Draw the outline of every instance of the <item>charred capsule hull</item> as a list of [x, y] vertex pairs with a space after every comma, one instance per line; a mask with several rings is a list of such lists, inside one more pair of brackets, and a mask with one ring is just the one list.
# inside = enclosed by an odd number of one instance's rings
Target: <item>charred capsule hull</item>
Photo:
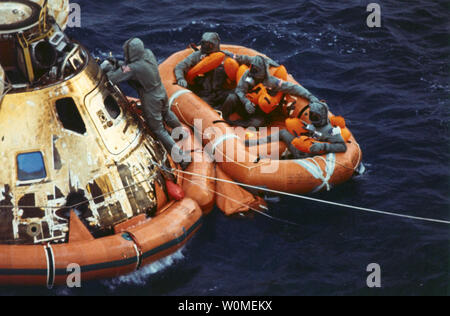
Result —
[[[84, 219], [93, 230], [99, 230], [155, 208], [157, 204], [154, 186], [159, 176], [149, 168], [153, 160], [165, 163], [165, 152], [157, 142], [143, 132], [133, 118], [123, 110], [126, 100], [116, 88], [108, 84], [94, 60], [87, 58], [85, 67], [77, 75], [63, 83], [37, 90], [6, 94], [2, 103], [0, 113], [0, 134], [2, 138], [2, 151], [6, 153], [0, 159], [2, 166], [0, 173], [4, 198], [2, 202], [2, 218], [13, 225], [1, 234], [0, 242], [19, 243], [33, 243], [58, 240], [65, 241], [67, 228], [65, 224], [67, 216], [65, 207], [81, 203], [78, 207], [79, 216]], [[31, 224], [39, 225], [42, 229], [36, 236], [30, 236], [27, 227]], [[133, 188], [124, 189], [136, 183]]]
[[[83, 280], [112, 277], [133, 271], [178, 249], [194, 234], [201, 224], [202, 212], [197, 202], [188, 198], [170, 203], [165, 180], [172, 180], [183, 186], [183, 181], [163, 172], [154, 165], [176, 168], [162, 145], [147, 133], [134, 114], [128, 111], [129, 102], [119, 88], [108, 81], [98, 65], [83, 46], [68, 39], [48, 13], [41, 10], [37, 24], [32, 17], [34, 5], [25, 0], [0, 1], [0, 11], [5, 10], [13, 19], [15, 12], [10, 6], [18, 6], [24, 15], [20, 20], [22, 31], [13, 32], [16, 25], [6, 32], [0, 28], [0, 58], [2, 85], [0, 104], [0, 228], [0, 284], [29, 285], [42, 285], [65, 284], [68, 266], [72, 264], [80, 266]], [[50, 61], [46, 52], [55, 53]], [[13, 20], [6, 23], [19, 23]]]
[[[0, 174], [2, 198], [0, 204], [0, 284], [44, 285], [48, 283], [64, 284], [68, 264], [73, 263], [80, 265], [83, 279], [111, 277], [132, 271], [141, 266], [169, 254], [183, 245], [199, 227], [203, 213], [197, 203], [189, 199], [173, 204], [168, 204], [164, 191], [163, 175], [150, 168], [152, 162], [168, 164], [167, 155], [160, 145], [149, 136], [143, 133], [136, 122], [122, 107], [126, 100], [117, 88], [109, 85], [102, 75], [97, 64], [89, 57], [84, 68], [77, 74], [62, 84], [53, 85], [39, 90], [8, 93], [3, 100], [0, 112], [0, 129], [2, 153]], [[69, 210], [75, 210], [83, 225], [89, 228], [87, 233], [79, 235], [70, 216]], [[138, 217], [143, 221], [137, 224], [133, 220]], [[157, 216], [151, 219], [147, 216], [156, 212]]]

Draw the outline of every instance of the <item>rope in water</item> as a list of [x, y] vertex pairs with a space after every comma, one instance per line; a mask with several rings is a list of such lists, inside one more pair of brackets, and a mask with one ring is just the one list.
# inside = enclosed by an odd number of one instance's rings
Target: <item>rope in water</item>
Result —
[[180, 175], [180, 178], [196, 185], [202, 187], [202, 188], [214, 193], [235, 203], [248, 208], [253, 211], [261, 215], [271, 219], [277, 221], [287, 224], [296, 226], [300, 226], [296, 223], [290, 221], [278, 218], [265, 213], [251, 206], [234, 199], [231, 197], [223, 194], [215, 190], [210, 189], [205, 186], [200, 184], [200, 183], [194, 181]]
[[207, 176], [186, 171], [174, 169], [170, 170], [169, 171], [166, 167], [155, 164], [155, 165], [164, 170], [170, 172], [175, 172], [182, 173], [188, 175], [202, 177], [207, 179], [226, 183], [235, 184], [246, 188], [253, 189], [286, 196], [302, 199], [325, 204], [366, 212], [379, 214], [421, 221], [437, 223], [450, 225], [450, 221], [430, 218], [420, 217], [391, 212], [382, 211], [373, 209], [355, 206], [346, 204], [323, 200], [302, 195], [295, 194], [266, 188], [242, 183], [239, 182], [226, 180]]

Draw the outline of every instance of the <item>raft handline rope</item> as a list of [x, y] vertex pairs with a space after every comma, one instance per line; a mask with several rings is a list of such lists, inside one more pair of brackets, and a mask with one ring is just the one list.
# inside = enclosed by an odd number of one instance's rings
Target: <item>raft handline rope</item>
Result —
[[179, 176], [183, 179], [198, 186], [202, 187], [202, 188], [221, 196], [231, 201], [241, 205], [247, 207], [251, 210], [257, 213], [273, 220], [296, 226], [299, 226], [299, 224], [285, 220], [278, 218], [274, 217], [256, 209], [249, 205], [236, 200], [231, 197], [214, 190], [210, 189], [205, 186], [204, 186], [199, 183], [182, 176]]
[[[247, 169], [250, 170], [257, 168], [263, 165], [266, 165], [271, 163], [272, 159], [271, 159], [263, 164], [259, 165], [249, 166], [233, 160], [230, 156], [226, 155], [221, 149], [216, 146], [214, 148], [215, 152], [219, 152], [221, 154], [227, 159], [242, 167]], [[359, 156], [358, 159], [358, 163], [354, 166], [356, 167], [350, 167], [336, 161], [335, 163], [340, 166], [347, 169], [352, 170], [356, 170], [360, 164], [361, 163], [362, 153], [359, 145], [356, 141], [355, 143], [358, 148], [358, 152]], [[188, 121], [184, 116], [181, 111], [178, 102], [174, 102], [171, 106], [175, 106], [178, 110], [178, 112], [181, 116], [184, 122], [190, 127], [195, 129], [195, 127], [191, 124]], [[203, 137], [201, 138], [205, 137], [205, 135], [203, 131], [198, 133]], [[186, 93], [188, 92], [186, 92], [176, 96], [178, 97]], [[172, 100], [174, 101], [177, 99], [175, 98]], [[186, 91], [184, 90], [179, 90], [182, 91]], [[314, 158], [316, 157], [312, 157], [310, 158]], [[227, 122], [222, 122], [225, 123]]]
[[[179, 103], [174, 101], [181, 96], [188, 93], [194, 93], [190, 90], [186, 89], [182, 89], [174, 93], [171, 97], [169, 101], [169, 108], [173, 108], [171, 107], [174, 106], [178, 109], [178, 113], [180, 114], [183, 120], [187, 125], [195, 130], [195, 126], [194, 126], [188, 122], [188, 121], [184, 116], [181, 110], [180, 109]], [[252, 166], [248, 166], [235, 161], [235, 163], [249, 170], [255, 169], [256, 168], [260, 166], [258, 165]], [[225, 157], [223, 158], [229, 159], [230, 161], [234, 161], [222, 151], [220, 149], [218, 151]], [[202, 138], [206, 136], [205, 135], [203, 131], [202, 132], [198, 134], [201, 134]], [[218, 150], [214, 147], [214, 151]], [[271, 162], [267, 162], [266, 164], [270, 163]]]
[[[124, 191], [130, 188], [153, 180], [158, 176], [154, 175], [145, 180], [133, 183], [129, 185], [125, 186], [113, 191], [107, 192], [101, 195], [99, 195], [94, 198], [90, 199], [86, 199], [86, 200], [76, 204], [69, 206], [37, 206], [39, 205], [34, 206], [4, 205], [0, 205], [0, 209], [2, 208], [15, 209], [13, 208], [22, 209], [33, 209], [37, 208], [44, 209], [55, 209], [59, 210], [72, 209], [82, 205], [87, 204], [90, 202], [93, 202], [99, 198], [104, 198], [120, 191]], [[159, 168], [159, 165], [155, 165], [158, 166]]]
[[[221, 153], [224, 157], [230, 161], [232, 161], [236, 164], [240, 166], [249, 170], [251, 170], [259, 167], [263, 165], [263, 164], [252, 166], [248, 166], [239, 162], [235, 161], [230, 157], [225, 154], [220, 148], [215, 148], [216, 152], [217, 152]], [[180, 110], [179, 104], [176, 102], [172, 105], [178, 108], [178, 112], [179, 112], [181, 116], [183, 121], [190, 127], [195, 129], [195, 127], [186, 120], [188, 119], [185, 118]], [[199, 132], [199, 134], [203, 137], [201, 138], [205, 137], [205, 135], [202, 130], [202, 132]], [[269, 162], [264, 163], [264, 165], [269, 164], [271, 160], [267, 161]]]
[[172, 169], [172, 171], [168, 170], [164, 167], [157, 165], [160, 168], [169, 172], [178, 172], [183, 173], [189, 175], [202, 177], [211, 180], [227, 183], [239, 185], [243, 187], [264, 191], [271, 193], [293, 197], [316, 202], [326, 204], [367, 212], [404, 218], [423, 221], [445, 224], [450, 225], [450, 221], [429, 218], [419, 217], [389, 212], [366, 208], [340, 203], [328, 201], [296, 194], [265, 188], [246, 184], [238, 182], [221, 179], [193, 173], [187, 171], [177, 170]]
[[322, 190], [325, 186], [329, 192], [331, 188], [329, 182], [334, 173], [335, 169], [336, 162], [336, 158], [334, 153], [327, 154], [327, 160], [320, 156], [318, 157], [325, 162], [325, 169], [323, 172], [318, 162], [314, 158], [301, 159], [293, 160], [298, 164], [308, 171], [313, 177], [322, 181], [323, 183], [313, 190], [313, 194]]

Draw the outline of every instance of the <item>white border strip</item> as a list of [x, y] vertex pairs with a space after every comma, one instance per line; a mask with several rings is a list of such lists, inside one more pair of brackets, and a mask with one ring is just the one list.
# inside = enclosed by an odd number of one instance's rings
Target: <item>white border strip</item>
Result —
[[[44, 249], [47, 261], [47, 287], [48, 289], [52, 289], [54, 285], [56, 275], [55, 264], [55, 258], [53, 250], [50, 244], [48, 244], [44, 246]], [[52, 269], [53, 273], [52, 279], [53, 277], [53, 282], [50, 284], [50, 260], [47, 250], [49, 250], [51, 254], [52, 258], [52, 263], [53, 265]]]
[[215, 141], [212, 147], [212, 153], [215, 154], [216, 149], [219, 145], [225, 141], [226, 141], [230, 139], [239, 139], [239, 137], [237, 135], [233, 134], [226, 134], [222, 136], [217, 140]]
[[182, 95], [189, 93], [194, 93], [190, 90], [186, 89], [182, 89], [174, 93], [169, 100], [169, 108], [170, 110], [172, 106], [174, 101], [179, 97]]

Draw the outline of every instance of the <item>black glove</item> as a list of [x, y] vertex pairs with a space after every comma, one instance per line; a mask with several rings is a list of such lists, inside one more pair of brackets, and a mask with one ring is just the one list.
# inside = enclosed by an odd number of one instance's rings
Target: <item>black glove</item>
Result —
[[246, 101], [245, 108], [248, 114], [250, 114], [250, 115], [255, 113], [256, 111], [256, 107], [252, 102], [248, 101], [247, 103]]
[[119, 63], [117, 59], [114, 57], [109, 57], [106, 59], [116, 70], [119, 66]]
[[327, 152], [329, 151], [328, 144], [324, 143], [315, 143], [311, 146], [310, 151], [313, 154], [319, 154], [321, 152]]

